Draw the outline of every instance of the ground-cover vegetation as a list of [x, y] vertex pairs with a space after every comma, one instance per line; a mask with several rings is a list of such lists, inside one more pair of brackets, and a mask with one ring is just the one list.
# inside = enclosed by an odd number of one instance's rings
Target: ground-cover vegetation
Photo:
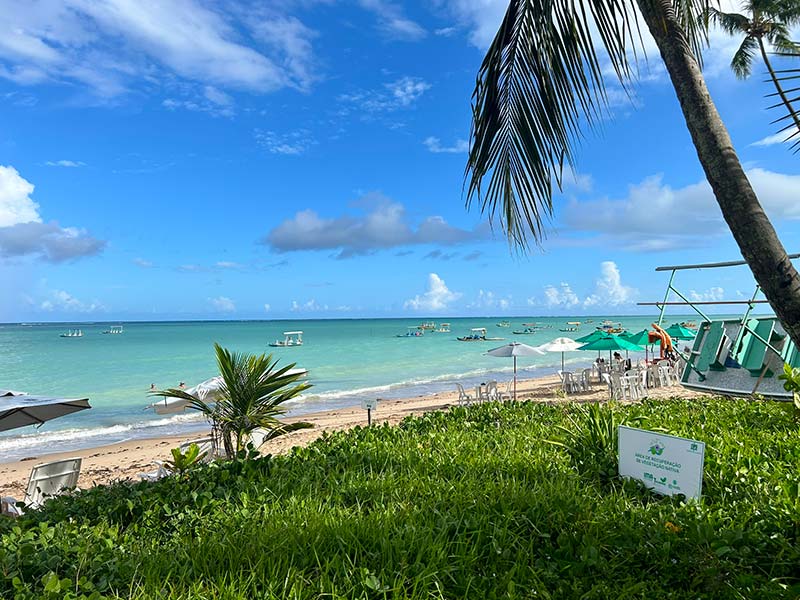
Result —
[[[383, 598], [795, 598], [800, 592], [800, 436], [793, 404], [709, 399], [654, 401], [628, 406], [485, 404], [407, 419], [398, 427], [361, 428], [328, 436], [287, 456], [242, 459], [204, 466], [158, 482], [97, 488], [52, 502], [16, 521], [2, 520], [0, 598], [20, 598]], [[660, 497], [608, 474], [614, 423], [633, 423], [707, 441], [704, 495], [700, 503]]]

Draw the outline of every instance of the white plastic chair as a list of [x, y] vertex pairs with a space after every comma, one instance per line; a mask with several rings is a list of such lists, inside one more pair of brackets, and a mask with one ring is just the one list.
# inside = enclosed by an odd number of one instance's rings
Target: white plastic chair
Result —
[[571, 372], [562, 372], [562, 388], [567, 394], [572, 393], [580, 391], [580, 385]]
[[491, 381], [487, 383], [485, 395], [485, 399], [489, 401], [495, 401], [500, 399], [498, 388], [498, 381]]
[[[204, 454], [201, 462], [208, 463], [214, 460], [217, 456], [217, 446], [213, 437], [207, 437], [185, 442], [179, 445], [179, 449], [184, 455], [192, 444], [196, 444], [199, 448], [201, 454]], [[156, 470], [146, 473], [139, 473], [138, 475], [141, 480], [150, 481], [156, 481], [171, 474], [170, 470], [166, 465], [165, 461], [158, 460], [154, 460], [152, 464], [156, 466]], [[263, 443], [263, 436], [260, 441]]]
[[581, 386], [584, 391], [590, 391], [591, 387], [592, 369], [583, 369], [581, 376]]
[[456, 383], [457, 388], [459, 393], [458, 402], [460, 404], [469, 404], [473, 401], [474, 397], [466, 392], [462, 384]]
[[24, 509], [19, 508], [15, 499], [8, 497], [2, 499], [3, 506], [2, 511], [10, 514], [19, 515], [25, 510], [39, 508], [48, 498], [59, 495], [76, 488], [82, 463], [82, 458], [72, 458], [33, 466], [23, 501]]

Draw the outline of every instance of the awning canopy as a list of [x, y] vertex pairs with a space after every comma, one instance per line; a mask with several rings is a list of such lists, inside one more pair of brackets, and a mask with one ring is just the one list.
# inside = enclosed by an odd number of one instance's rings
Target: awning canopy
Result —
[[78, 399], [65, 399], [36, 396], [4, 390], [0, 390], [0, 432], [31, 425], [40, 425], [47, 421], [76, 412], [91, 408], [88, 398]]

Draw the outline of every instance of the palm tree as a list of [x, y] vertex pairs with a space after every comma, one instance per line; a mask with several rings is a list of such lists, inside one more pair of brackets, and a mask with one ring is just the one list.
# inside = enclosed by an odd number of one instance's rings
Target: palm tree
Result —
[[[742, 34], [745, 36], [731, 61], [731, 67], [737, 78], [744, 79], [750, 76], [755, 52], [758, 48], [782, 104], [787, 108], [788, 114], [793, 121], [795, 131], [787, 137], [795, 137], [800, 129], [800, 116], [794, 108], [773, 68], [765, 44], [765, 40], [779, 53], [791, 53], [799, 50], [800, 46], [789, 38], [789, 28], [800, 23], [800, 0], [746, 0], [741, 7], [748, 14], [726, 13], [711, 6], [708, 14], [712, 21], [717, 23], [728, 34], [734, 36]], [[791, 124], [785, 128], [792, 128]]]
[[190, 406], [199, 410], [211, 420], [216, 434], [221, 438], [227, 457], [231, 458], [244, 449], [252, 432], [257, 429], [267, 430], [264, 442], [292, 431], [312, 427], [310, 423], [301, 422], [286, 424], [277, 418], [285, 412], [283, 404], [312, 386], [308, 382], [297, 383], [302, 374], [290, 371], [295, 363], [277, 369], [278, 360], [273, 360], [271, 355], [256, 355], [231, 352], [215, 343], [216, 357], [222, 383], [212, 402], [203, 400], [180, 389], [170, 389], [151, 392], [152, 395], [177, 398], [188, 401]]
[[607, 109], [607, 93], [596, 41], [606, 52], [618, 80], [627, 90], [635, 74], [635, 62], [641, 47], [636, 7], [654, 38], [674, 88], [701, 164], [723, 215], [756, 280], [792, 339], [800, 345], [800, 278], [751, 187], [702, 77], [698, 56], [707, 36], [701, 18], [709, 4], [708, 0], [511, 0], [501, 26], [480, 67], [473, 97], [473, 123], [467, 171], [467, 206], [476, 201], [492, 219], [498, 215], [511, 243], [525, 250], [529, 234], [537, 244], [545, 238], [544, 221], [553, 214], [553, 178], [559, 186], [564, 166], [574, 166], [575, 145]]

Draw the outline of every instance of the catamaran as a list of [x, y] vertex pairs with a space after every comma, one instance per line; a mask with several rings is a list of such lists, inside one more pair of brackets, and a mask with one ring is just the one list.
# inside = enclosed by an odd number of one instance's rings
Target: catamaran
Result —
[[[783, 389], [783, 380], [779, 379], [784, 363], [800, 369], [800, 352], [775, 315], [753, 315], [755, 305], [768, 303], [763, 299], [757, 299], [761, 289], [757, 286], [750, 300], [738, 300], [692, 301], [673, 286], [677, 271], [716, 269], [747, 265], [743, 260], [730, 262], [658, 267], [656, 271], [671, 271], [666, 294], [662, 302], [644, 302], [638, 304], [660, 308], [658, 327], [663, 323], [666, 306], [690, 307], [702, 318], [691, 348], [676, 349], [685, 363], [680, 382], [684, 387], [699, 391], [730, 396], [751, 397], [756, 395], [777, 400], [789, 401], [793, 399], [792, 392]], [[740, 318], [713, 318], [704, 313], [706, 305], [715, 306], [742, 305], [746, 310]], [[680, 301], [669, 301], [673, 292]], [[789, 259], [800, 259], [800, 254], [792, 254]]]
[[451, 332], [450, 327], [450, 323], [440, 323], [439, 327], [438, 328], [434, 330], [434, 332], [439, 333], [449, 333]]
[[78, 329], [74, 330], [69, 330], [68, 332], [60, 334], [60, 337], [64, 338], [68, 338], [83, 337], [83, 335], [82, 330]]
[[504, 320], [496, 324], [497, 327], [506, 328], [510, 327], [511, 325], [510, 321]]
[[286, 347], [303, 346], [303, 338], [302, 340], [303, 331], [286, 331], [288, 332], [283, 332], [284, 340], [277, 340], [269, 344], [270, 347]]
[[119, 325], [121, 326], [111, 326], [109, 329], [102, 332], [103, 334], [107, 334], [118, 335], [123, 333], [123, 326]]

